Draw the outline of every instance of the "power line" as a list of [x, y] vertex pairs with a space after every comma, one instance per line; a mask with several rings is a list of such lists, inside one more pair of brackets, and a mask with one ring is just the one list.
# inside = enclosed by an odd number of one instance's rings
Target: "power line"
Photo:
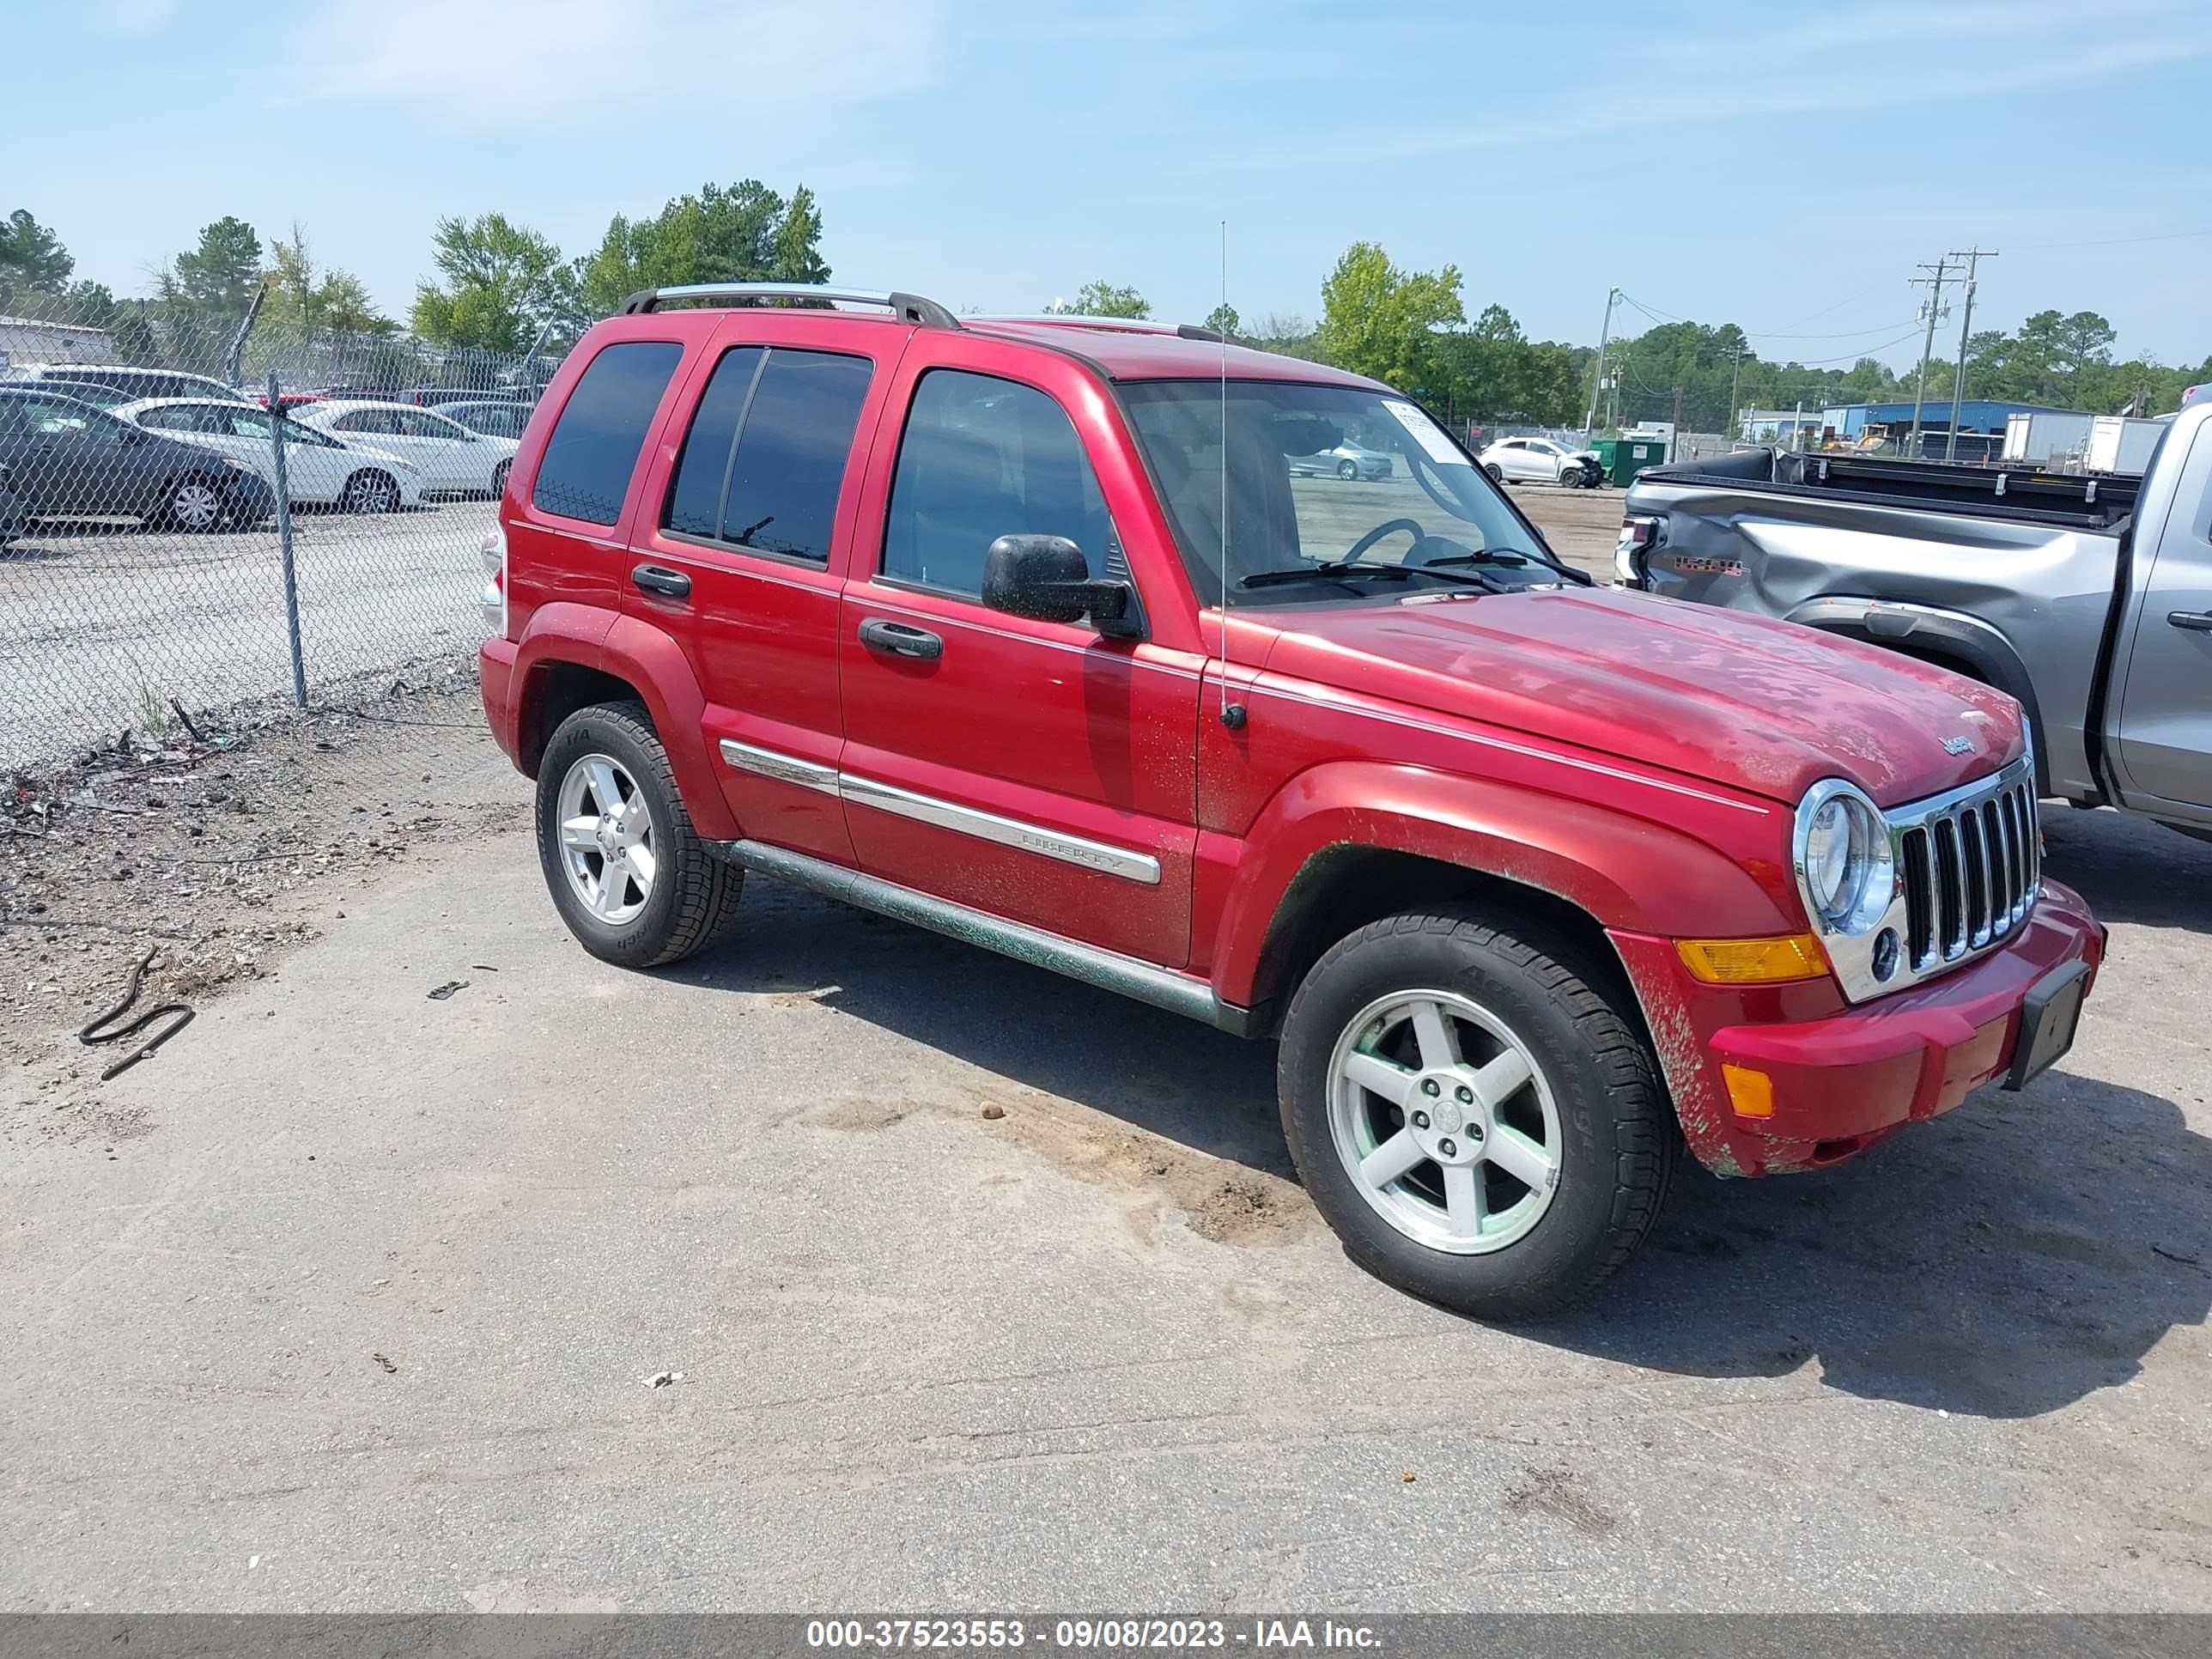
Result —
[[[1757, 331], [1737, 326], [1739, 332], [1749, 338], [1769, 339], [1839, 339], [1861, 337], [1906, 325], [1904, 322], [1894, 321], [1859, 330], [1827, 332], [1795, 333], [1785, 331]], [[1650, 307], [1624, 292], [1621, 299], [1656, 323], [1693, 323], [1692, 319]], [[1911, 325], [1917, 327], [1919, 319], [1911, 319]]]

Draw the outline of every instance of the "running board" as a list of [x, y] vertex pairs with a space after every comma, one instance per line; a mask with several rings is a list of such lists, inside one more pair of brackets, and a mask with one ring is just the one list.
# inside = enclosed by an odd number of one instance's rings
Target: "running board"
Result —
[[830, 897], [989, 950], [1241, 1036], [1252, 1035], [1251, 1011], [1221, 1000], [1204, 981], [888, 882], [836, 864], [750, 840], [708, 843], [716, 854], [742, 867], [787, 881]]

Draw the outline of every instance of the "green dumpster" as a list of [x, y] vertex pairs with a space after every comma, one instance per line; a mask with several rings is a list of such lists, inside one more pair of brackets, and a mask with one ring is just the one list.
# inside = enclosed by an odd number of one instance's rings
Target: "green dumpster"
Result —
[[1617, 487], [1626, 487], [1640, 471], [1661, 465], [1666, 460], [1666, 444], [1660, 439], [1601, 438], [1593, 446], [1599, 456], [1603, 477], [1607, 482]]

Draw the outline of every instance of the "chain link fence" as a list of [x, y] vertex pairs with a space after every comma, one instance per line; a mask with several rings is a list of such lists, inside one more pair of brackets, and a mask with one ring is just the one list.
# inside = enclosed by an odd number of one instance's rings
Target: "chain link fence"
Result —
[[104, 319], [0, 316], [0, 665], [9, 694], [0, 704], [0, 768], [27, 771], [97, 750], [334, 714], [389, 720], [473, 721], [482, 544], [523, 423], [558, 356], [441, 352], [402, 336], [313, 330], [255, 317], [167, 320], [132, 309]]

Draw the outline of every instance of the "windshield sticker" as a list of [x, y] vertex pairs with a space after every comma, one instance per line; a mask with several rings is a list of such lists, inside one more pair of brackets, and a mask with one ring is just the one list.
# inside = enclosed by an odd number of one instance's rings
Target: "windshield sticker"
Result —
[[1383, 405], [1407, 430], [1431, 459], [1444, 464], [1466, 465], [1465, 457], [1453, 444], [1448, 435], [1417, 405], [1399, 400], [1384, 400]]

